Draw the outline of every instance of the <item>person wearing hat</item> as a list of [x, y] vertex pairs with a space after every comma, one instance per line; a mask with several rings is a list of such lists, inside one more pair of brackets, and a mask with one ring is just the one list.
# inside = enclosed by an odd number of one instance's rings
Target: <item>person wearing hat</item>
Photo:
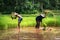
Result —
[[12, 12], [11, 18], [13, 19], [11, 20], [18, 18], [18, 28], [17, 26], [19, 33], [20, 31], [20, 24], [22, 20], [22, 16], [15, 12]]
[[44, 12], [37, 16], [36, 19], [36, 24], [35, 28], [39, 29], [40, 23], [42, 23], [42, 21], [46, 16], [47, 11], [44, 11]]

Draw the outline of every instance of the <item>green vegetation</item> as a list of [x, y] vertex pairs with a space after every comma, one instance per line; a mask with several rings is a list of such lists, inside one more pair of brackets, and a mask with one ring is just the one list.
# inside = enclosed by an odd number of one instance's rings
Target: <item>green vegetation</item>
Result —
[[60, 0], [5, 0], [7, 1], [3, 0], [0, 0], [0, 12], [3, 12], [3, 14], [7, 14], [13, 11], [16, 11], [20, 13], [30, 13], [28, 14], [32, 13], [33, 14], [37, 12], [38, 10], [39, 12], [43, 9], [41, 8], [46, 9], [54, 9], [54, 10], [58, 9], [59, 11], [60, 7]]
[[[4, 15], [0, 14], [0, 29], [6, 29], [13, 28], [17, 27], [18, 20], [16, 19], [14, 19], [12, 20], [10, 15]], [[35, 27], [36, 21], [35, 23], [35, 19], [38, 14], [26, 14], [28, 15], [24, 14], [20, 14], [23, 16], [23, 19], [21, 23], [21, 27]], [[50, 13], [46, 18], [44, 18], [42, 23], [43, 25], [41, 26], [45, 27], [52, 26], [50, 27], [55, 26], [53, 27], [58, 26], [56, 27], [60, 26], [60, 16], [55, 16], [55, 19], [53, 16], [49, 17]]]

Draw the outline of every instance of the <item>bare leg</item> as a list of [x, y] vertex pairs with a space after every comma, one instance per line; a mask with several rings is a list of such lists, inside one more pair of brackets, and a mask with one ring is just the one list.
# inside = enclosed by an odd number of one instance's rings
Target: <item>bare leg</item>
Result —
[[39, 29], [40, 23], [39, 21], [36, 21], [36, 33], [39, 33]]
[[36, 21], [36, 27], [34, 27], [39, 29], [40, 23], [39, 21], [38, 21]]
[[18, 28], [17, 26], [18, 30], [18, 34], [20, 31], [20, 22], [18, 22]]

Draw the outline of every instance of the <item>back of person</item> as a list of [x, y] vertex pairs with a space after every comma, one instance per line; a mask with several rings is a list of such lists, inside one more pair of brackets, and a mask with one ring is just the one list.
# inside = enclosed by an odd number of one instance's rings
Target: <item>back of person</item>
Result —
[[[15, 12], [12, 12], [12, 14], [11, 18], [14, 19], [18, 18], [18, 27], [17, 28], [19, 33], [20, 31], [20, 24], [22, 20], [22, 16]], [[13, 16], [14, 16], [14, 17], [13, 18]]]
[[41, 23], [42, 23], [43, 18], [47, 17], [46, 16], [46, 12], [47, 13], [45, 10], [44, 12], [37, 16], [36, 19], [36, 24], [35, 28], [39, 28], [40, 24]]
[[36, 17], [36, 21], [42, 22], [42, 19], [45, 18], [45, 14], [40, 14], [40, 15]]

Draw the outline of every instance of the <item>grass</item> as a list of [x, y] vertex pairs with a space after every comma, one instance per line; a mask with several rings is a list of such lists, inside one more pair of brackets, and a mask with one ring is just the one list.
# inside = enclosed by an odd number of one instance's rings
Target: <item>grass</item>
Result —
[[35, 22], [35, 17], [23, 17], [23, 20], [21, 24], [23, 26], [27, 26], [25, 27], [31, 26], [29, 27], [34, 26]]
[[[0, 29], [6, 29], [13, 28], [17, 27], [17, 24], [18, 20], [16, 19], [12, 20], [10, 16], [11, 15], [5, 15], [7, 14], [4, 15], [0, 14]], [[36, 24], [35, 19], [38, 14], [21, 14], [23, 17], [23, 19], [21, 23], [21, 27], [35, 27]], [[54, 20], [54, 17], [49, 17], [49, 16], [45, 18], [44, 18], [42, 23], [44, 27], [45, 26], [60, 26], [60, 16], [56, 16]]]
[[[18, 20], [16, 19], [12, 20], [10, 16], [11, 15], [1, 15], [0, 18], [0, 28], [3, 29], [13, 28], [17, 27]], [[21, 23], [21, 27], [25, 27], [23, 26], [27, 27], [30, 26], [31, 27], [35, 25], [35, 17], [23, 17], [23, 19]]]

